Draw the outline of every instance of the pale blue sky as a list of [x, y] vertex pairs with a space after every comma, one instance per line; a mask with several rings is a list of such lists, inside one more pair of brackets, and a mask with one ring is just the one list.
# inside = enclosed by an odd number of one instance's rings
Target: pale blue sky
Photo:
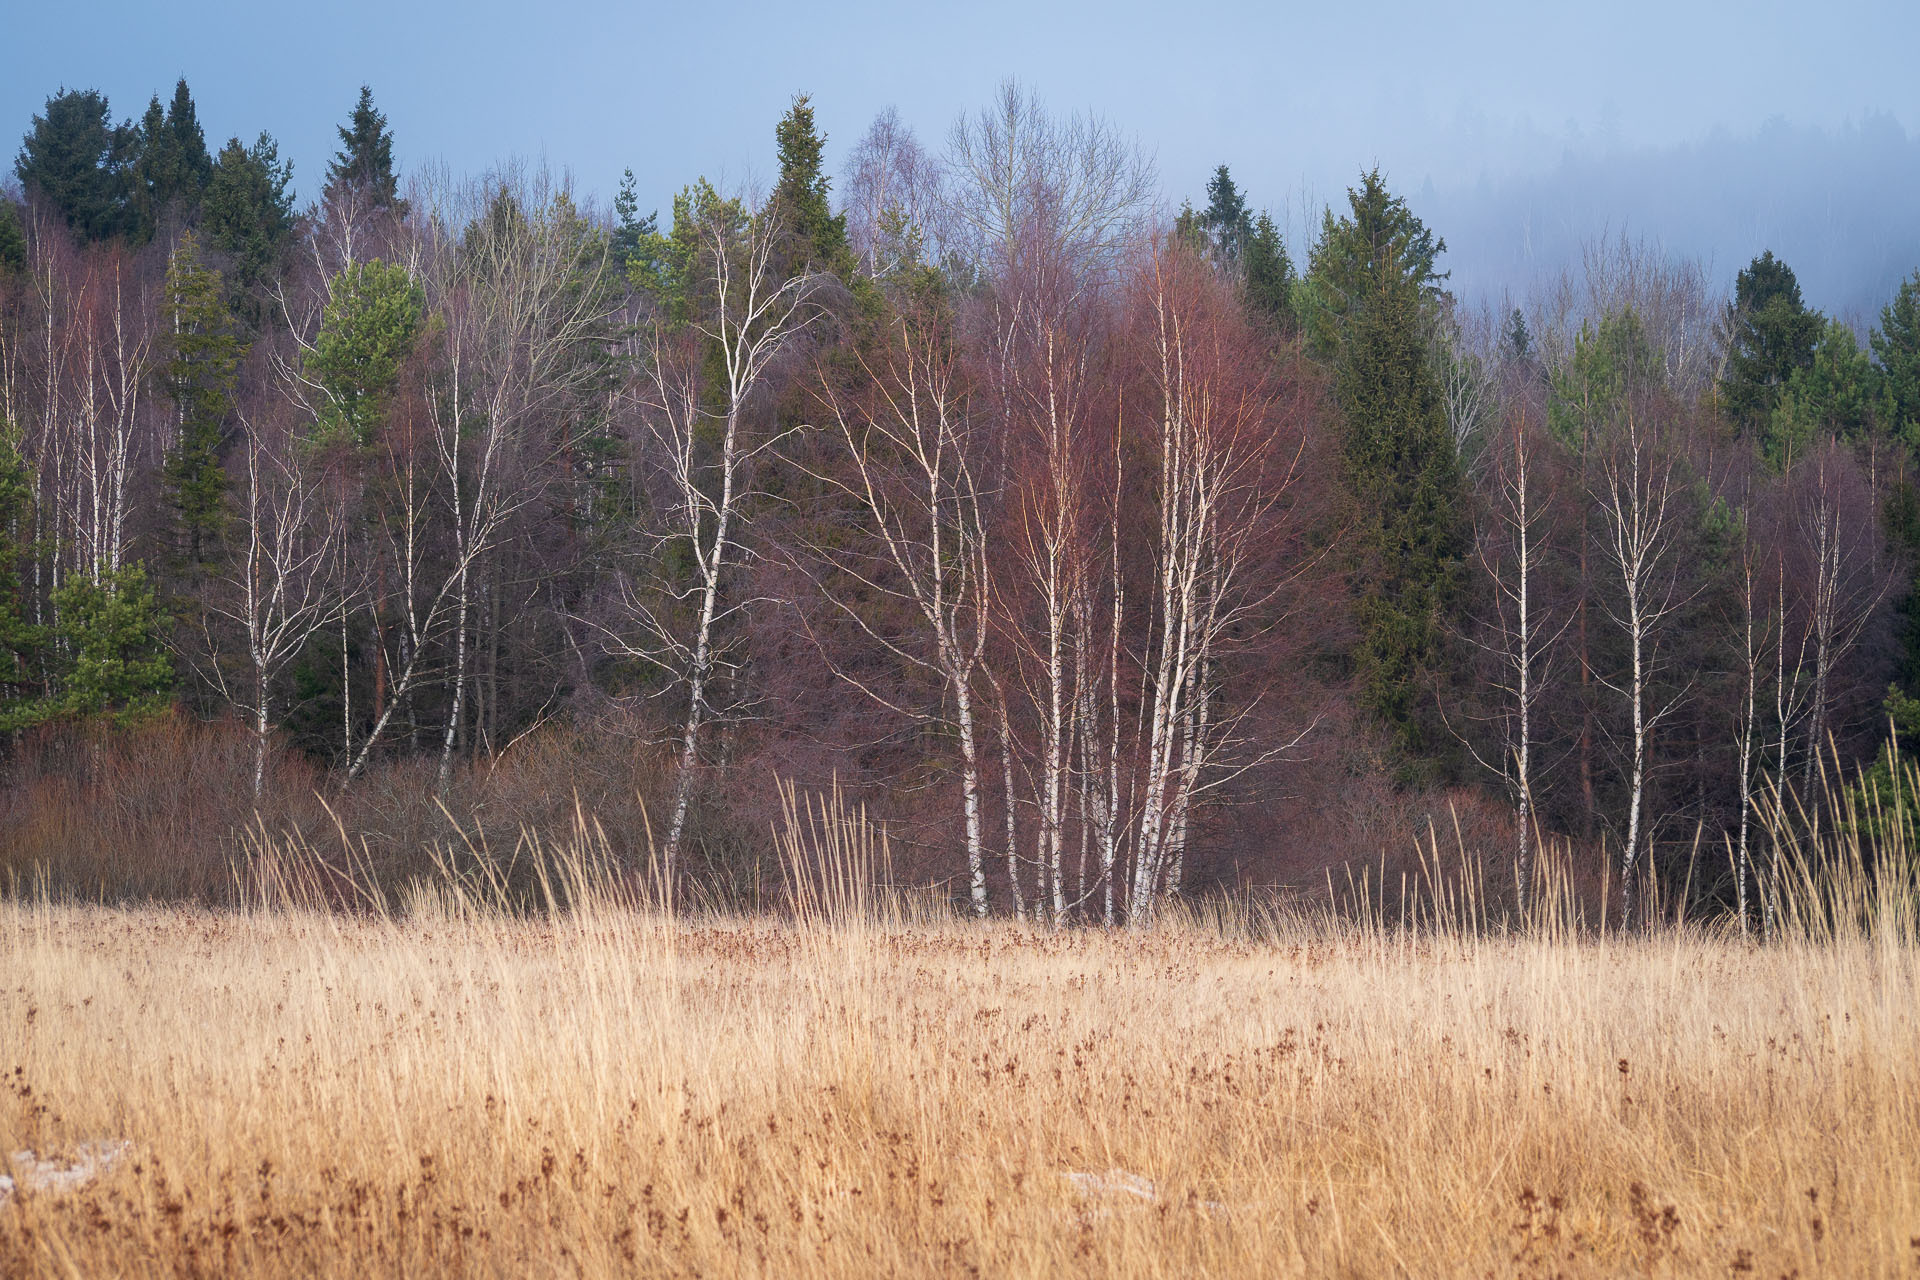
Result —
[[[1471, 7], [1387, 2], [1359, 6], [986, 3], [940, 6], [868, 3], [547, 6], [503, 3], [174, 4], [0, 0], [0, 136], [16, 137], [60, 85], [101, 88], [124, 118], [186, 74], [212, 144], [267, 128], [281, 140], [303, 198], [311, 195], [360, 82], [369, 82], [395, 130], [402, 167], [436, 159], [468, 172], [515, 154], [570, 171], [580, 189], [609, 196], [623, 166], [635, 169], [647, 208], [699, 173], [739, 182], [771, 174], [773, 123], [796, 90], [812, 92], [835, 165], [877, 111], [891, 103], [935, 147], [958, 112], [982, 103], [1003, 76], [1021, 77], [1057, 110], [1093, 109], [1135, 134], [1158, 161], [1170, 201], [1198, 193], [1213, 165], [1226, 160], [1257, 203], [1284, 215], [1338, 194], [1360, 167], [1378, 162], [1410, 196], [1431, 189], [1446, 203], [1556, 169], [1571, 150], [1583, 156], [1699, 144], [1713, 135], [1749, 138], [1776, 117], [1801, 130], [1890, 125], [1920, 140], [1919, 5], [1889, 2], [1489, 4]], [[1606, 222], [1633, 221], [1633, 192], [1621, 190]]]

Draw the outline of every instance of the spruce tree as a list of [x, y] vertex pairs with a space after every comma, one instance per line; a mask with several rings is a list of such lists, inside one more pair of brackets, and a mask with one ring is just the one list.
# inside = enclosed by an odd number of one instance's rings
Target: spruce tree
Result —
[[27, 245], [19, 207], [11, 200], [0, 196], [0, 279], [24, 270], [27, 260]]
[[1254, 219], [1241, 262], [1244, 277], [1243, 286], [1248, 307], [1270, 325], [1281, 328], [1290, 328], [1293, 321], [1293, 305], [1294, 267], [1274, 220], [1263, 211]]
[[1812, 364], [1816, 344], [1824, 327], [1823, 317], [1805, 307], [1796, 278], [1788, 266], [1767, 250], [1737, 276], [1735, 298], [1729, 305], [1731, 340], [1726, 369], [1720, 385], [1723, 408], [1735, 425], [1745, 432], [1764, 433], [1793, 373]]
[[1342, 470], [1356, 532], [1354, 566], [1360, 639], [1354, 657], [1363, 703], [1393, 735], [1407, 772], [1431, 762], [1441, 740], [1426, 706], [1433, 682], [1442, 669], [1447, 617], [1457, 602], [1467, 547], [1466, 494], [1435, 378], [1427, 336], [1438, 296], [1437, 254], [1444, 248], [1398, 198], [1389, 194], [1376, 170], [1349, 192], [1350, 213], [1337, 221], [1329, 212], [1312, 257], [1311, 291], [1317, 296], [1319, 341], [1334, 367], [1336, 396], [1343, 416]]
[[171, 104], [163, 111], [157, 95], [152, 99], [139, 130], [138, 153], [131, 172], [134, 232], [138, 239], [149, 239], [170, 215], [189, 223], [195, 221], [214, 168], [185, 78], [178, 80]]
[[63, 90], [48, 99], [44, 114], [34, 116], [14, 168], [24, 187], [38, 194], [57, 210], [75, 237], [83, 241], [103, 240], [129, 231], [128, 165], [137, 151], [138, 133], [131, 125], [113, 126], [106, 97], [95, 90]]
[[1880, 323], [1869, 342], [1878, 368], [1878, 379], [1891, 416], [1890, 429], [1912, 449], [1920, 449], [1920, 270], [1901, 284], [1893, 300], [1882, 310]]
[[1447, 247], [1412, 212], [1403, 199], [1390, 193], [1377, 168], [1362, 175], [1361, 186], [1349, 189], [1349, 213], [1337, 219], [1330, 208], [1323, 216], [1322, 233], [1310, 256], [1308, 272], [1296, 294], [1296, 305], [1310, 351], [1321, 360], [1335, 361], [1352, 324], [1387, 274], [1413, 283], [1424, 307], [1438, 302], [1446, 275], [1436, 269], [1437, 258]]
[[183, 554], [188, 565], [200, 565], [224, 526], [227, 478], [222, 463], [222, 450], [239, 368], [246, 349], [232, 331], [220, 274], [202, 263], [194, 234], [185, 232], [171, 257], [165, 285], [168, 324], [161, 376], [163, 386], [174, 403], [178, 418], [178, 438], [165, 467], [168, 494], [179, 522]]
[[1200, 215], [1201, 224], [1205, 229], [1220, 260], [1230, 268], [1237, 267], [1254, 233], [1254, 221], [1245, 199], [1232, 178], [1227, 165], [1221, 163], [1207, 185], [1208, 206]]
[[263, 131], [250, 149], [236, 137], [229, 140], [214, 163], [202, 205], [202, 227], [210, 241], [230, 257], [233, 287], [244, 292], [267, 278], [292, 234], [294, 225], [293, 198], [289, 188], [292, 163], [279, 161], [276, 140]]
[[781, 173], [772, 198], [799, 248], [801, 264], [846, 275], [852, 265], [845, 217], [832, 214], [830, 202], [831, 183], [824, 170], [823, 155], [825, 137], [817, 132], [809, 96], [797, 95], [775, 129]]
[[356, 193], [372, 207], [390, 209], [397, 218], [405, 218], [409, 205], [397, 195], [397, 178], [393, 165], [392, 146], [393, 140], [385, 115], [374, 107], [370, 87], [363, 85], [348, 124], [337, 129], [342, 145], [328, 169], [328, 194], [347, 191]]

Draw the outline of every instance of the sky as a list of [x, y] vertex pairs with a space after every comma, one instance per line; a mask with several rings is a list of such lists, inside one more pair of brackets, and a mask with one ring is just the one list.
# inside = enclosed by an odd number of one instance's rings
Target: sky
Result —
[[[604, 200], [631, 166], [646, 209], [701, 174], [732, 185], [768, 184], [775, 168], [771, 127], [796, 91], [811, 94], [836, 167], [876, 112], [890, 105], [934, 148], [960, 112], [981, 106], [1004, 77], [1018, 77], [1057, 112], [1092, 111], [1133, 134], [1157, 161], [1169, 204], [1200, 195], [1215, 164], [1228, 163], [1255, 205], [1272, 208], [1301, 250], [1315, 211], [1375, 163], [1449, 241], [1457, 279], [1488, 293], [1511, 288], [1593, 233], [1628, 231], [1703, 257], [1726, 280], [1767, 239], [1805, 242], [1809, 298], [1837, 310], [1858, 307], [1919, 262], [1920, 196], [1920, 79], [1911, 68], [1920, 40], [1920, 5], [1879, 0], [1779, 3], [1440, 4], [1379, 0], [1367, 6], [1214, 3], [1184, 11], [1165, 3], [771, 4], [445, 3], [48, 3], [0, 0], [0, 130], [24, 131], [49, 94], [64, 86], [104, 90], [118, 116], [138, 116], [148, 97], [187, 76], [211, 145], [266, 129], [279, 138], [303, 200], [314, 193], [361, 82], [388, 115], [402, 168], [435, 162], [472, 174], [508, 157], [546, 163]], [[1860, 225], [1835, 217], [1871, 184], [1897, 207]], [[1755, 186], [1729, 166], [1741, 158], [1800, 166]]]

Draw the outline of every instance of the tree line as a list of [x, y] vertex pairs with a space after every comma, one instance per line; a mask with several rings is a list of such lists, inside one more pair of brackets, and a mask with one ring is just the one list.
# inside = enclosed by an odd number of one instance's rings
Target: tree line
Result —
[[1222, 164], [1196, 206], [1164, 214], [1152, 165], [1108, 122], [1054, 113], [1013, 83], [931, 149], [889, 111], [857, 142], [837, 194], [806, 96], [774, 125], [779, 179], [763, 194], [694, 182], [644, 217], [630, 170], [606, 211], [540, 172], [509, 164], [476, 178], [395, 171], [391, 128], [363, 88], [317, 195], [301, 207], [271, 135], [208, 150], [187, 84], [120, 125], [96, 91], [61, 91], [30, 124], [0, 216], [0, 728], [14, 749], [61, 723], [132, 725], [163, 713], [232, 722], [251, 737], [256, 798], [278, 752], [309, 757], [343, 789], [400, 760], [432, 760], [439, 790], [537, 734], [627, 735], [647, 744], [668, 801], [657, 834], [669, 870], [702, 838], [695, 818], [782, 771], [866, 786], [971, 912], [1144, 923], [1183, 891], [1316, 868], [1310, 810], [1383, 843], [1410, 831], [1368, 826], [1367, 801], [1432, 815], [1473, 805], [1522, 903], [1549, 841], [1608, 873], [1625, 902], [1712, 852], [1724, 872], [1686, 879], [1693, 893], [1754, 914], [1767, 851], [1755, 819], [1768, 795], [1813, 793], [1824, 768], [1888, 763], [1892, 734], [1920, 734], [1920, 625], [1909, 610], [1920, 510], [1909, 474], [1920, 435], [1920, 272], [1900, 286], [1866, 336], [1806, 307], [1788, 264], [1763, 253], [1722, 297], [1699, 266], [1626, 241], [1592, 245], [1584, 267], [1496, 310], [1448, 293], [1444, 242], [1374, 170], [1326, 213], [1301, 262]]

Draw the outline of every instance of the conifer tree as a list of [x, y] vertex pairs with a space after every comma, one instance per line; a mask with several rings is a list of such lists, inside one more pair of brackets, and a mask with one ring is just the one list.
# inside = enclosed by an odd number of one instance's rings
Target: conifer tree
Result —
[[32, 624], [29, 603], [23, 591], [21, 568], [31, 553], [32, 489], [26, 465], [19, 451], [19, 433], [9, 422], [0, 418], [0, 729], [4, 729], [9, 718], [36, 700], [45, 654], [45, 629]]
[[1912, 448], [1920, 450], [1920, 270], [1901, 284], [1893, 300], [1882, 310], [1880, 324], [1871, 336], [1870, 344], [1878, 369], [1878, 378], [1891, 415], [1890, 429]]
[[135, 237], [144, 240], [153, 236], [169, 213], [189, 223], [196, 220], [213, 168], [188, 84], [183, 77], [178, 82], [171, 102], [164, 112], [157, 94], [152, 98], [139, 130], [137, 157], [132, 166], [131, 189]]
[[1294, 267], [1278, 229], [1270, 215], [1263, 211], [1253, 221], [1241, 261], [1244, 277], [1243, 286], [1248, 307], [1270, 325], [1289, 329], [1293, 321], [1292, 293], [1294, 284]]
[[371, 207], [391, 209], [396, 217], [405, 218], [409, 205], [398, 194], [392, 154], [393, 139], [385, 115], [374, 107], [370, 87], [363, 85], [348, 124], [337, 129], [342, 145], [328, 169], [328, 191], [350, 190], [359, 194]]
[[183, 553], [189, 566], [203, 564], [210, 544], [217, 540], [224, 524], [227, 478], [222, 463], [222, 447], [244, 346], [234, 334], [226, 306], [220, 273], [202, 264], [193, 232], [185, 232], [171, 257], [165, 285], [169, 324], [161, 380], [178, 414], [178, 439], [165, 464], [167, 486], [180, 526]]
[[1437, 258], [1447, 247], [1412, 212], [1403, 198], [1391, 194], [1377, 168], [1362, 175], [1361, 186], [1349, 190], [1350, 213], [1336, 219], [1331, 209], [1324, 214], [1320, 238], [1310, 255], [1308, 272], [1296, 294], [1296, 307], [1311, 352], [1321, 360], [1335, 361], [1354, 320], [1377, 290], [1383, 277], [1393, 276], [1413, 283], [1423, 308], [1439, 301], [1446, 274], [1436, 270]]
[[1316, 300], [1319, 342], [1334, 364], [1336, 396], [1343, 415], [1342, 469], [1356, 531], [1355, 581], [1361, 637], [1354, 657], [1363, 703], [1388, 728], [1405, 757], [1402, 768], [1417, 766], [1436, 749], [1440, 737], [1428, 723], [1424, 694], [1441, 665], [1446, 619], [1459, 593], [1467, 544], [1465, 491], [1430, 359], [1427, 335], [1440, 279], [1434, 260], [1444, 247], [1373, 171], [1349, 192], [1350, 213], [1337, 221], [1329, 211], [1312, 258], [1311, 288]]
[[831, 184], [823, 165], [824, 136], [818, 133], [808, 95], [797, 95], [775, 130], [781, 172], [772, 199], [800, 248], [802, 260], [794, 265], [847, 274], [852, 262], [844, 215], [834, 216], [830, 203]]
[[11, 200], [0, 198], [0, 278], [24, 270], [27, 259], [27, 245], [18, 206]]
[[57, 210], [75, 237], [83, 241], [103, 240], [128, 231], [128, 165], [137, 151], [138, 131], [129, 125], [113, 126], [107, 98], [96, 90], [63, 90], [47, 100], [44, 114], [35, 115], [14, 167], [23, 186], [38, 193]]
[[98, 581], [86, 574], [72, 574], [53, 592], [57, 628], [52, 690], [37, 708], [37, 719], [78, 719], [104, 715], [123, 725], [163, 710], [174, 685], [174, 672], [164, 643], [170, 620], [161, 608], [144, 567], [133, 561], [114, 571], [101, 570]]
[[626, 168], [613, 205], [617, 223], [610, 239], [610, 251], [615, 262], [625, 269], [641, 258], [643, 248], [657, 233], [657, 211], [642, 218], [638, 215], [638, 201], [635, 178], [631, 168]]
[[1805, 307], [1796, 278], [1788, 265], [1766, 250], [1737, 276], [1735, 298], [1729, 305], [1731, 341], [1726, 370], [1720, 385], [1722, 402], [1730, 419], [1745, 432], [1764, 432], [1794, 371], [1810, 367], [1824, 324], [1823, 317]]
[[294, 227], [293, 198], [289, 190], [292, 163], [279, 161], [276, 141], [264, 130], [249, 149], [236, 137], [229, 140], [214, 163], [202, 205], [202, 227], [212, 243], [231, 257], [233, 285], [238, 290], [249, 289], [266, 278], [291, 236]]
[[328, 395], [320, 426], [322, 436], [341, 437], [360, 447], [371, 442], [387, 399], [396, 385], [402, 363], [411, 352], [426, 310], [423, 292], [404, 267], [374, 259], [344, 268], [333, 280], [308, 370]]
[[1232, 178], [1227, 165], [1221, 163], [1207, 185], [1209, 204], [1199, 217], [1221, 261], [1230, 267], [1237, 267], [1254, 233], [1254, 221], [1245, 199]]

